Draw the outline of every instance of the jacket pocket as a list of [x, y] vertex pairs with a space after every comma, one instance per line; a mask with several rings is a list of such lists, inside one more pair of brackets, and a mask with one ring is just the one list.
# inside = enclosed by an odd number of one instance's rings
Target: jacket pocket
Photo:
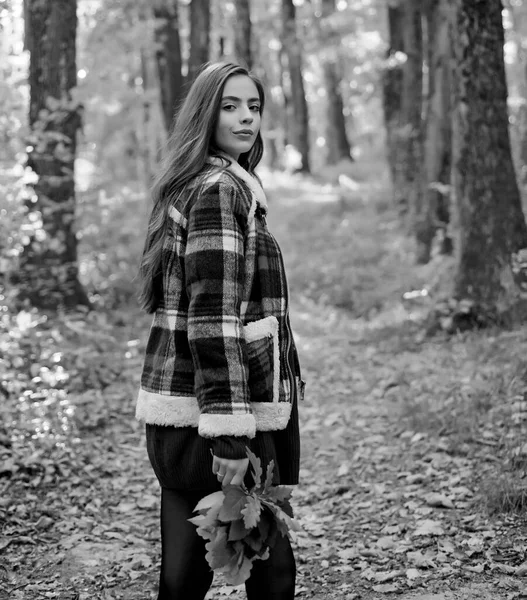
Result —
[[269, 316], [247, 324], [244, 328], [248, 359], [248, 384], [251, 402], [278, 402], [279, 394], [280, 365], [278, 335], [278, 320], [273, 316]]

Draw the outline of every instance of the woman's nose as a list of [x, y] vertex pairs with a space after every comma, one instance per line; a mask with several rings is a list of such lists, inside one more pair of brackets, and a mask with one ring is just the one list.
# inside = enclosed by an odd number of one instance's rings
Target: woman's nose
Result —
[[241, 116], [241, 121], [244, 123], [252, 123], [253, 119], [253, 116], [248, 108], [246, 109], [245, 109]]

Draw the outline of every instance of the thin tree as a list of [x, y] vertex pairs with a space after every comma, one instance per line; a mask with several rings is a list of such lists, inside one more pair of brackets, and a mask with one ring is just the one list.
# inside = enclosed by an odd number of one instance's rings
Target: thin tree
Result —
[[446, 253], [451, 251], [451, 242], [446, 230], [449, 220], [449, 191], [451, 156], [451, 84], [450, 61], [450, 42], [447, 0], [428, 0], [424, 5], [424, 14], [426, 25], [427, 73], [427, 91], [424, 131], [422, 171], [422, 186], [423, 200], [416, 218], [417, 262], [423, 264], [429, 261], [431, 255], [432, 243], [438, 231], [442, 231], [443, 238], [441, 250]]
[[[339, 72], [338, 49], [340, 45], [340, 38], [326, 45], [322, 62], [327, 105], [326, 112], [327, 117], [326, 126], [326, 145], [327, 151], [326, 160], [328, 164], [334, 164], [343, 159], [351, 161], [351, 149], [346, 130], [346, 123], [344, 115], [344, 105], [341, 90], [341, 77]], [[336, 9], [336, 0], [322, 0], [322, 17], [325, 27], [319, 29], [331, 30], [330, 20]], [[325, 38], [330, 37], [322, 31], [320, 37]]]
[[249, 0], [235, 0], [234, 4], [236, 13], [235, 36], [234, 44], [235, 48], [235, 55], [247, 68], [251, 69], [253, 64], [251, 44], [252, 38], [252, 31]]
[[420, 169], [422, 138], [422, 104], [423, 48], [421, 10], [420, 0], [400, 0], [399, 4], [389, 4], [388, 9], [389, 45], [383, 77], [383, 100], [387, 137], [387, 155], [392, 177], [394, 201], [402, 215], [406, 215], [407, 225], [410, 230], [414, 230], [416, 217], [422, 199]]
[[458, 299], [470, 299], [479, 306], [486, 317], [498, 319], [511, 308], [517, 297], [511, 267], [511, 254], [527, 246], [527, 230], [512, 160], [508, 126], [507, 93], [503, 50], [504, 42], [501, 0], [449, 0], [449, 14], [452, 29], [453, 69], [453, 145], [452, 180], [456, 221], [456, 268], [453, 292]]
[[421, 0], [404, 0], [403, 5], [404, 12], [403, 31], [406, 60], [403, 70], [401, 108], [403, 122], [400, 132], [402, 144], [400, 157], [402, 161], [401, 170], [402, 186], [404, 194], [402, 200], [404, 209], [408, 211], [407, 224], [415, 231], [416, 223], [423, 199], [420, 166], [422, 155], [422, 142], [423, 76], [423, 48], [422, 7]]
[[26, 15], [28, 20], [26, 45], [30, 53], [29, 76], [30, 99], [29, 116], [30, 129], [28, 163], [36, 176], [34, 201], [29, 203], [28, 208], [34, 233], [21, 256], [20, 272], [17, 281], [21, 296], [40, 308], [53, 309], [59, 307], [72, 308], [78, 305], [89, 305], [89, 300], [78, 278], [77, 238], [75, 232], [75, 207], [74, 162], [76, 154], [76, 137], [81, 124], [81, 108], [72, 97], [72, 90], [77, 84], [76, 54], [77, 0], [27, 0]]
[[153, 12], [155, 20], [154, 36], [156, 47], [155, 54], [159, 78], [161, 105], [166, 131], [170, 129], [173, 119], [183, 95], [184, 79], [182, 73], [182, 64], [179, 29], [178, 0], [153, 0]]
[[516, 58], [519, 69], [521, 73], [519, 78], [514, 82], [517, 86], [519, 95], [522, 100], [517, 113], [517, 131], [519, 147], [518, 158], [520, 165], [518, 176], [520, 181], [524, 187], [527, 183], [527, 49], [524, 42], [524, 34], [527, 24], [527, 2], [517, 2], [510, 0], [506, 0], [504, 4], [508, 10], [509, 16], [512, 22], [512, 35], [516, 45], [517, 53]]
[[283, 33], [282, 42], [287, 59], [290, 84], [289, 94], [291, 98], [291, 124], [292, 142], [301, 156], [302, 164], [299, 171], [310, 172], [309, 149], [309, 120], [307, 103], [302, 72], [302, 51], [300, 42], [297, 35], [296, 26], [296, 10], [293, 0], [282, 0], [282, 27]]
[[210, 49], [210, 29], [211, 15], [210, 0], [191, 0], [190, 7], [190, 52], [188, 64], [187, 87], [194, 80], [200, 68], [209, 61]]
[[406, 57], [404, 39], [404, 8], [400, 5], [388, 4], [388, 35], [389, 39], [383, 76], [383, 103], [385, 123], [387, 138], [387, 158], [391, 174], [395, 206], [401, 207], [405, 195], [402, 174], [403, 163], [400, 159], [402, 152], [401, 146], [403, 125], [402, 102], [404, 65]]

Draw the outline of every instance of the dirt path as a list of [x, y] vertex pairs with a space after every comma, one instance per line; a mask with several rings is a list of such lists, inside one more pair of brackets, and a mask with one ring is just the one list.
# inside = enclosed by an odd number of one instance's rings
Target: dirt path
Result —
[[476, 460], [461, 447], [456, 454], [445, 439], [438, 440], [408, 428], [408, 421], [401, 421], [401, 388], [428, 379], [430, 386], [434, 384], [433, 372], [453, 347], [438, 348], [436, 343], [422, 343], [417, 331], [393, 331], [391, 335], [369, 331], [338, 317], [332, 322], [328, 315], [316, 317], [311, 312], [298, 325], [300, 344], [309, 382], [308, 398], [302, 410], [304, 453], [302, 485], [297, 494], [296, 510], [305, 532], [299, 536], [300, 588], [305, 597], [369, 599], [395, 596], [425, 600], [464, 598], [519, 598], [521, 591], [527, 589], [526, 568], [519, 571], [524, 576], [515, 576], [515, 568], [525, 560], [527, 525], [525, 518], [489, 519], [473, 500], [476, 494], [474, 469], [485, 460], [485, 452]]

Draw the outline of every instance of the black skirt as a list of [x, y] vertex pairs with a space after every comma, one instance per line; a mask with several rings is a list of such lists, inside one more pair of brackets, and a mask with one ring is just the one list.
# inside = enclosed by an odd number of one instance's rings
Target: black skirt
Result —
[[[221, 487], [216, 477], [212, 472], [212, 457], [210, 440], [199, 435], [196, 427], [177, 427], [146, 424], [147, 451], [152, 467], [161, 486], [168, 489], [181, 490], [215, 490]], [[264, 478], [268, 463], [274, 462], [273, 485], [298, 485], [300, 449], [300, 444], [297, 402], [293, 402], [291, 417], [285, 430], [259, 432], [250, 440], [249, 449], [261, 460]], [[252, 480], [249, 467], [245, 485], [252, 486]]]

